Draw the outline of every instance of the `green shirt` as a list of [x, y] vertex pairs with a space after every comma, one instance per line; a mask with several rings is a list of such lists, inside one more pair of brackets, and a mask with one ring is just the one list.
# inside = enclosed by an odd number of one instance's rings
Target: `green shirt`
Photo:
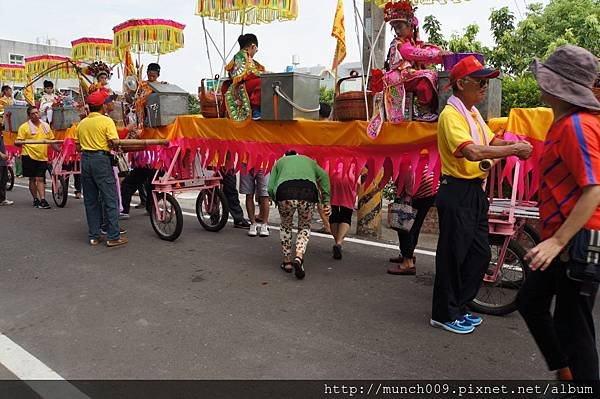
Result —
[[321, 200], [323, 204], [330, 205], [330, 183], [328, 174], [312, 159], [302, 155], [289, 155], [281, 158], [276, 162], [271, 171], [268, 186], [268, 191], [271, 198], [275, 199], [278, 188], [281, 183], [292, 180], [306, 180], [320, 186], [322, 199]]

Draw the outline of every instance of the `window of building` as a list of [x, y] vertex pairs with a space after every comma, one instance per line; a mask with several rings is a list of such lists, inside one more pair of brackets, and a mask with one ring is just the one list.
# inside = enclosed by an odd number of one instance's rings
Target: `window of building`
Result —
[[24, 55], [13, 54], [9, 54], [9, 64], [18, 65], [24, 65]]

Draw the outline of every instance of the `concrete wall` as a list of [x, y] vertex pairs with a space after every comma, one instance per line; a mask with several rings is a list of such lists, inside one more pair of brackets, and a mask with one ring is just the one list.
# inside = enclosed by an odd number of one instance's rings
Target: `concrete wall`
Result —
[[[71, 55], [71, 48], [51, 45], [30, 43], [15, 41], [0, 39], [0, 63], [10, 64], [10, 54], [14, 54], [21, 55], [25, 58], [29, 57], [49, 54], [70, 57]], [[53, 80], [55, 84], [55, 89], [71, 87], [78, 87], [78, 81], [75, 79], [59, 79], [59, 81]], [[42, 79], [34, 84], [35, 88], [43, 88], [43, 79]], [[19, 87], [24, 86], [24, 83], [16, 83], [15, 86]], [[11, 82], [2, 82], [6, 84], [11, 84]]]

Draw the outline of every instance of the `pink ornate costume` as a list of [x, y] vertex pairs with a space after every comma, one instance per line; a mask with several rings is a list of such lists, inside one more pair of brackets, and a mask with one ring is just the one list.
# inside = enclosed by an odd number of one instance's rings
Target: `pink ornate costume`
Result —
[[[411, 92], [415, 94], [419, 105], [434, 108], [437, 104], [437, 71], [430, 69], [426, 69], [429, 65], [442, 63], [441, 49], [436, 46], [425, 44], [420, 41], [395, 37], [390, 46], [387, 57], [385, 71], [379, 72], [382, 82], [378, 85], [374, 81], [371, 86], [371, 90], [376, 93], [375, 98], [375, 111], [368, 128], [368, 136], [376, 139], [385, 120], [393, 123], [399, 123], [405, 120], [405, 112], [406, 92]], [[386, 6], [386, 17], [386, 21], [402, 21], [409, 20], [413, 27], [417, 25], [416, 18], [410, 14], [404, 18], [395, 18], [394, 12], [403, 15], [407, 13], [406, 9], [398, 11]]]

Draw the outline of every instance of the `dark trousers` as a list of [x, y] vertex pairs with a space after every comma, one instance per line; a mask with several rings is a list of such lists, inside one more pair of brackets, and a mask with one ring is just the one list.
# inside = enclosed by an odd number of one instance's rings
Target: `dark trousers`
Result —
[[83, 152], [81, 158], [82, 169], [81, 173], [84, 196], [84, 202], [89, 231], [89, 239], [98, 239], [100, 236], [100, 225], [104, 212], [107, 225], [107, 238], [112, 241], [120, 238], [118, 218], [119, 215], [117, 191], [115, 178], [113, 172], [110, 156], [102, 152]]
[[133, 168], [121, 183], [121, 190], [123, 213], [129, 214], [132, 195], [137, 191], [139, 186], [143, 185], [145, 188], [147, 196], [146, 201], [146, 209], [150, 212], [152, 208], [151, 204], [152, 202], [152, 180], [156, 171], [154, 169], [144, 168]]
[[[581, 284], [568, 278], [566, 274], [566, 264], [556, 260], [544, 271], [537, 271], [530, 273], [520, 291], [518, 297], [519, 310], [545, 359], [550, 370], [556, 370], [569, 366], [575, 380], [598, 381], [599, 377], [598, 355], [596, 345], [594, 323], [592, 312], [598, 288], [596, 284], [591, 296], [579, 295]], [[550, 312], [552, 300], [556, 298], [554, 313]]]
[[6, 198], [6, 185], [8, 181], [9, 177], [8, 176], [8, 167], [4, 165], [0, 165], [0, 202], [2, 202], [7, 199]]
[[244, 215], [239, 199], [239, 194], [236, 185], [236, 177], [232, 170], [227, 172], [223, 174], [223, 186], [224, 194], [228, 202], [230, 214], [231, 214], [235, 223], [240, 222], [244, 219]]
[[417, 211], [413, 225], [409, 232], [397, 231], [398, 235], [401, 255], [404, 258], [413, 258], [415, 249], [417, 245], [421, 228], [430, 208], [432, 207], [435, 201], [435, 196], [425, 198], [413, 199], [411, 204]]
[[[82, 189], [81, 180], [81, 175], [79, 174], [74, 174], [74, 183], [75, 193], [81, 193]], [[75, 164], [74, 166], [74, 162], [68, 162], [63, 165], [63, 169], [69, 171], [70, 171], [74, 170]], [[68, 177], [67, 179], [67, 185], [68, 183]]]
[[439, 218], [439, 237], [436, 258], [436, 271], [433, 295], [432, 314], [432, 319], [439, 322], [448, 322], [456, 320], [468, 312], [467, 304], [475, 298], [481, 286], [483, 277], [491, 259], [491, 253], [488, 240], [488, 213], [489, 203], [479, 179], [471, 180], [459, 179], [443, 176], [436, 201]]

